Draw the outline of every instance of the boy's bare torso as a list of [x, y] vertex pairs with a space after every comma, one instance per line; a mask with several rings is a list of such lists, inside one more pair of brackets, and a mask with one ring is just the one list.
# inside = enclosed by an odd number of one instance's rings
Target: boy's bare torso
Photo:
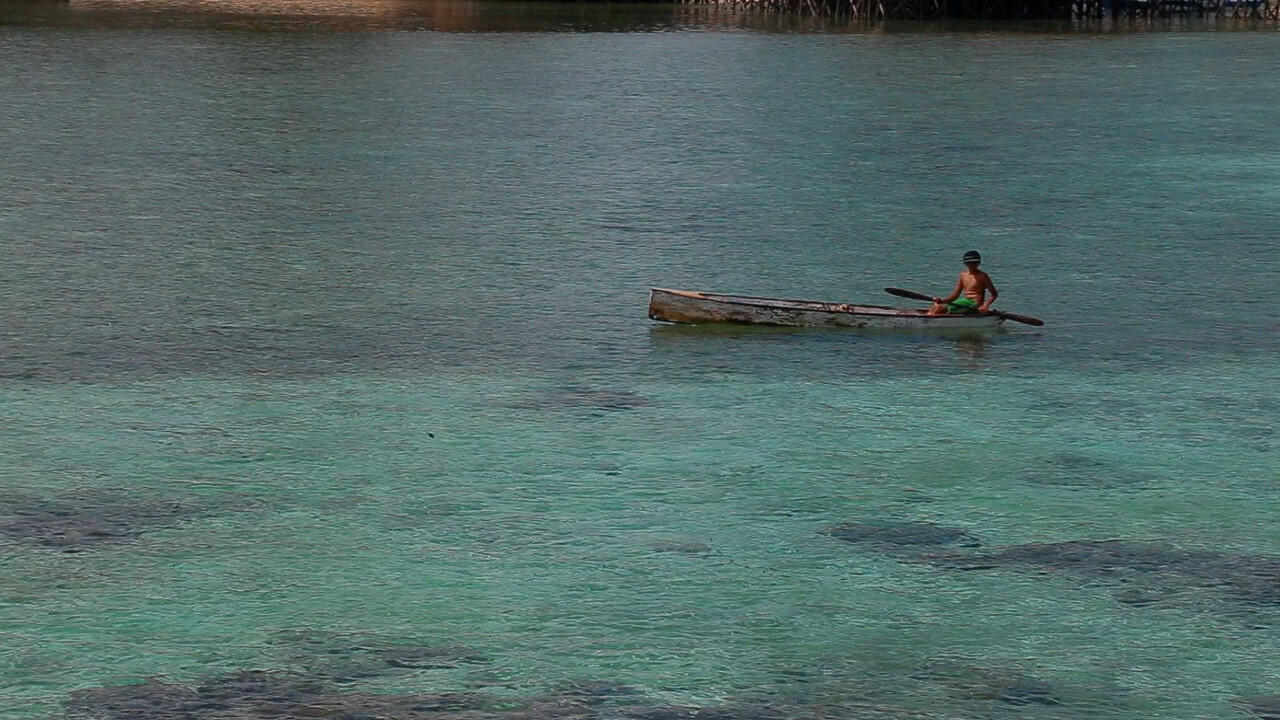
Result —
[[993, 284], [990, 278], [984, 271], [976, 269], [967, 269], [959, 275], [958, 284], [961, 288], [964, 296], [973, 300], [981, 305], [984, 301], [987, 289]]

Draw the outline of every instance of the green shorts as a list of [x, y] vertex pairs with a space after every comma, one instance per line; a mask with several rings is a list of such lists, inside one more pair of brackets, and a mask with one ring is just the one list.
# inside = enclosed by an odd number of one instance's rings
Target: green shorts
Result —
[[952, 314], [973, 314], [977, 312], [979, 306], [978, 302], [970, 298], [961, 297], [949, 303], [946, 307], [947, 313]]

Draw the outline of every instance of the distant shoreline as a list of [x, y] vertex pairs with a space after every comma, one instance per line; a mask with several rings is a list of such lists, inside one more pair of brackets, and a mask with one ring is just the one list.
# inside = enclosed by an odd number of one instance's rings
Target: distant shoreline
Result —
[[1115, 31], [1212, 28], [1274, 28], [1280, 20], [1280, 0], [720, 0], [668, 3], [587, 1], [575, 3], [535, 0], [228, 0], [214, 4], [189, 0], [0, 0], [0, 26], [111, 28], [194, 28], [264, 31], [438, 31], [442, 32], [645, 31], [669, 29], [748, 30], [778, 32], [985, 31]]

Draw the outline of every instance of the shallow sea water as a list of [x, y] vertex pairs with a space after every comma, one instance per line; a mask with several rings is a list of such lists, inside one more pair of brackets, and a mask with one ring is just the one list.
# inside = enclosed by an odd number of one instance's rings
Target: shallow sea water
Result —
[[[1272, 308], [1280, 236], [1276, 32], [869, 32], [682, 13], [474, 5], [367, 4], [308, 16], [77, 3], [36, 11], [7, 9], [0, 35], [0, 188], [0, 339], [0, 718], [194, 719], [207, 717], [992, 718], [1248, 718], [1279, 706], [1280, 568], [1276, 440], [1279, 327]], [[967, 248], [982, 249], [1006, 309], [1047, 320], [984, 336], [665, 326], [644, 317], [650, 285], [892, 305], [884, 285], [945, 293]]]

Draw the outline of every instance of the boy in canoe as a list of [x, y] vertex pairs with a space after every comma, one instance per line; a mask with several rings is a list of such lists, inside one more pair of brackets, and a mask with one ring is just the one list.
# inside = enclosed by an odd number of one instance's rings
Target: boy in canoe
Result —
[[[999, 295], [989, 275], [978, 268], [982, 258], [977, 250], [966, 251], [962, 259], [967, 269], [960, 274], [953, 292], [945, 298], [933, 297], [934, 305], [927, 311], [927, 315], [962, 314], [985, 313]], [[985, 297], [989, 290], [990, 298]]]

